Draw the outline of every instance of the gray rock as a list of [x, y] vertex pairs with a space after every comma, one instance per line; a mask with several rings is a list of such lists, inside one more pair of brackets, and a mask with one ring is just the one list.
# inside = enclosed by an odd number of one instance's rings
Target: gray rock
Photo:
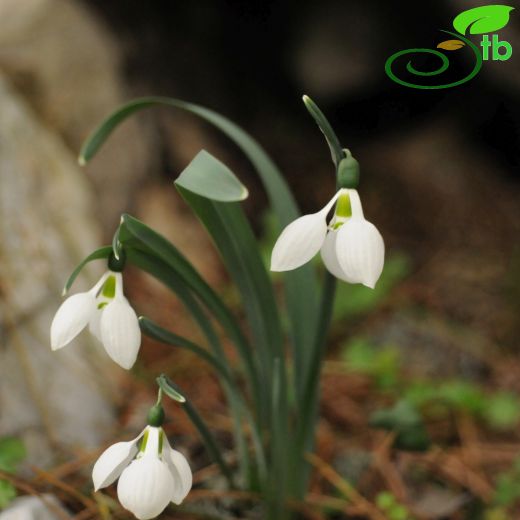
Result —
[[52, 495], [47, 494], [40, 497], [36, 496], [24, 496], [16, 499], [2, 512], [0, 512], [0, 520], [61, 520], [71, 517], [62, 507], [57, 499]]
[[[61, 135], [74, 154], [78, 154], [82, 143], [91, 131], [111, 112], [131, 96], [125, 91], [120, 74], [120, 52], [115, 40], [96, 17], [81, 3], [70, 0], [1, 0], [0, 5], [0, 67], [23, 95], [46, 125]], [[119, 129], [88, 167], [88, 173], [95, 185], [98, 195], [95, 201], [101, 220], [111, 227], [117, 225], [121, 213], [127, 209], [127, 203], [140, 178], [150, 174], [152, 158], [158, 156], [153, 145], [154, 141], [138, 119], [132, 118]]]
[[[52, 459], [51, 445], [93, 447], [104, 441], [113, 424], [112, 408], [108, 398], [112, 393], [107, 381], [113, 379], [113, 363], [108, 363], [99, 346], [88, 345], [86, 334], [61, 351], [54, 353], [50, 351], [49, 330], [53, 315], [61, 302], [60, 292], [66, 279], [77, 262], [100, 244], [100, 232], [92, 213], [93, 196], [87, 181], [76, 165], [74, 158], [61, 140], [41, 125], [29, 108], [0, 74], [0, 233], [2, 240], [0, 247], [1, 324], [2, 346], [0, 350], [0, 436], [13, 435], [22, 437], [28, 448], [30, 464], [44, 465]], [[87, 288], [100, 274], [104, 267], [98, 263], [85, 270], [74, 289]]]

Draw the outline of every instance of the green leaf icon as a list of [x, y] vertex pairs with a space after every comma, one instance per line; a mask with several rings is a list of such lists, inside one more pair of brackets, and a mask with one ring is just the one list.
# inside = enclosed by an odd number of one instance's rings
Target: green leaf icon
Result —
[[467, 10], [461, 13], [454, 19], [453, 24], [454, 28], [461, 34], [465, 34], [469, 28], [469, 34], [482, 34], [497, 31], [507, 25], [509, 18], [509, 14], [514, 8], [510, 6], [502, 5], [488, 5]]

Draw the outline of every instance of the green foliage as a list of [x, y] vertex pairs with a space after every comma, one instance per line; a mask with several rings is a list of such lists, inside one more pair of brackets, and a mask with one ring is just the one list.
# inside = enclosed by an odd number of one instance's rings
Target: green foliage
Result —
[[410, 271], [410, 261], [406, 255], [399, 253], [394, 253], [386, 259], [384, 269], [375, 289], [371, 289], [359, 284], [354, 285], [345, 283], [337, 285], [336, 298], [333, 317], [334, 322], [339, 322], [348, 319], [352, 319], [368, 313], [374, 310], [397, 284], [405, 278]]
[[396, 347], [390, 346], [375, 348], [368, 339], [361, 337], [356, 337], [347, 342], [342, 351], [342, 358], [351, 370], [371, 376], [379, 387], [385, 389], [394, 388], [398, 381], [401, 361], [399, 352]]
[[[203, 150], [175, 181], [177, 189], [208, 231], [239, 294], [243, 316], [237, 317], [173, 244], [138, 220], [124, 214], [110, 248], [104, 248], [95, 253], [99, 257], [112, 252], [115, 258], [124, 252], [129, 263], [149, 273], [174, 292], [185, 306], [200, 329], [206, 345], [200, 346], [159, 327], [149, 320], [141, 319], [142, 330], [156, 339], [195, 352], [217, 368], [233, 416], [237, 464], [242, 472], [242, 485], [250, 490], [263, 492], [270, 518], [283, 518], [287, 495], [302, 498], [305, 492], [309, 466], [302, 455], [311, 445], [315, 429], [318, 387], [322, 353], [332, 311], [335, 280], [327, 275], [322, 289], [318, 285], [314, 266], [307, 265], [280, 276], [284, 291], [285, 313], [278, 310], [273, 286], [253, 232], [238, 201], [245, 197], [246, 190], [228, 168]], [[252, 163], [265, 188], [276, 223], [277, 232], [299, 216], [298, 208], [288, 187], [276, 166], [260, 146], [243, 130], [225, 117], [203, 107], [172, 98], [150, 97], [131, 101], [108, 116], [86, 141], [81, 151], [79, 161], [84, 165], [94, 156], [111, 133], [127, 118], [141, 109], [156, 106], [166, 106], [187, 111], [213, 125], [231, 139]], [[219, 455], [218, 443], [188, 399], [181, 405], [197, 428], [209, 453], [231, 482], [229, 467]], [[304, 98], [307, 108], [326, 136], [336, 165], [345, 154], [324, 115], [310, 99]], [[216, 326], [220, 327], [241, 361], [237, 371], [232, 367]], [[250, 434], [251, 447], [246, 436], [245, 423]], [[286, 345], [290, 346], [291, 356], [286, 356]]]
[[402, 398], [416, 410], [427, 409], [431, 415], [445, 415], [451, 411], [467, 413], [484, 421], [495, 430], [508, 430], [516, 427], [520, 422], [520, 398], [513, 393], [501, 391], [489, 392], [472, 382], [457, 379], [442, 381], [418, 380], [409, 381], [401, 371], [402, 361], [398, 347], [390, 345], [376, 347], [365, 337], [356, 337], [349, 340], [342, 349], [342, 358], [350, 370], [365, 374], [373, 378], [376, 385], [397, 398]]
[[516, 395], [504, 392], [498, 392], [498, 393], [491, 395], [486, 398], [486, 405], [483, 411], [483, 416], [490, 426], [498, 430], [509, 429], [518, 425], [520, 418], [520, 400]]
[[493, 505], [499, 508], [503, 508], [512, 506], [520, 500], [520, 457], [515, 460], [515, 461], [509, 470], [499, 475], [495, 484], [495, 492], [492, 501]]
[[382, 409], [373, 412], [370, 418], [370, 425], [374, 427], [391, 431], [396, 433], [394, 444], [396, 448], [412, 451], [424, 451], [429, 447], [430, 441], [421, 415], [415, 407], [409, 402], [405, 400], [399, 400], [392, 408]]
[[387, 491], [383, 491], [378, 494], [376, 498], [376, 503], [377, 507], [381, 509], [386, 515], [389, 520], [412, 520], [413, 518], [404, 505], [400, 504], [396, 498], [391, 492]]
[[412, 383], [405, 388], [404, 393], [405, 398], [419, 408], [436, 403], [445, 405], [448, 410], [465, 412], [484, 420], [490, 427], [496, 430], [506, 430], [516, 427], [520, 421], [520, 399], [514, 394], [502, 391], [489, 393], [480, 388], [474, 383], [458, 380], [454, 380], [436, 383], [425, 381]]
[[[25, 447], [22, 441], [13, 437], [5, 437], [0, 440], [0, 471], [7, 473], [14, 473], [18, 465], [23, 461], [26, 456], [26, 452]], [[16, 497], [16, 490], [12, 484], [5, 480], [0, 480], [0, 509], [4, 508], [10, 503], [12, 499]]]

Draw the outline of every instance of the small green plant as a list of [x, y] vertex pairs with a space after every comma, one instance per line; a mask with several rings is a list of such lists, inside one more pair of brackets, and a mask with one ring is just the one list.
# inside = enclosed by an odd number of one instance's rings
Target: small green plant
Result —
[[391, 345], [376, 349], [366, 337], [354, 337], [346, 343], [343, 348], [342, 357], [350, 370], [368, 375], [374, 379], [378, 387], [385, 389], [390, 389], [395, 388], [399, 380], [399, 374], [401, 363], [399, 350]]
[[413, 516], [412, 516], [404, 505], [400, 503], [392, 493], [388, 491], [383, 491], [378, 494], [376, 498], [376, 504], [387, 516], [388, 520], [413, 520]]
[[[0, 471], [7, 473], [14, 473], [19, 465], [24, 459], [26, 456], [26, 452], [23, 442], [17, 438], [11, 437], [5, 437], [0, 439]], [[12, 483], [4, 479], [0, 479], [0, 509], [7, 507], [12, 500], [16, 497], [16, 490]]]

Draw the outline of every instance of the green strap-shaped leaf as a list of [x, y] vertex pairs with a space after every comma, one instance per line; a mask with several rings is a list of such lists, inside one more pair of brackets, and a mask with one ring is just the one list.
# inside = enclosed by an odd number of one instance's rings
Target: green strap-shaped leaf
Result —
[[338, 138], [329, 122], [321, 110], [308, 95], [304, 95], [302, 98], [307, 109], [317, 124], [323, 134], [330, 149], [332, 160], [337, 169], [342, 160], [345, 156]]
[[155, 340], [170, 345], [189, 350], [207, 362], [215, 368], [221, 377], [227, 381], [233, 383], [233, 381], [225, 364], [205, 349], [187, 339], [161, 327], [148, 318], [140, 316], [139, 321], [140, 327], [143, 333]]
[[[230, 120], [211, 110], [194, 104], [167, 97], [146, 97], [134, 100], [116, 110], [104, 120], [85, 142], [81, 150], [79, 160], [80, 164], [84, 164], [92, 158], [113, 130], [125, 119], [136, 112], [145, 108], [155, 106], [167, 106], [185, 110], [203, 119], [216, 127], [231, 139], [251, 161], [262, 181], [272, 207], [281, 227], [285, 226], [301, 215], [286, 183], [275, 164], [254, 139]], [[316, 275], [311, 265], [305, 265], [284, 275], [287, 309], [290, 320], [294, 357], [310, 351], [315, 338], [318, 308]]]
[[509, 21], [510, 12], [515, 8], [507, 5], [485, 5], [487, 6], [476, 7], [462, 12], [454, 19], [453, 24], [454, 28], [461, 34], [465, 35], [469, 28], [469, 34], [481, 34], [495, 32], [506, 26]]
[[203, 149], [195, 157], [174, 182], [183, 188], [196, 194], [214, 200], [224, 202], [241, 201], [248, 197], [248, 191], [236, 177], [227, 166]]
[[251, 330], [252, 337], [262, 365], [264, 404], [270, 406], [272, 362], [273, 357], [282, 357], [283, 337], [272, 286], [262, 261], [254, 235], [239, 203], [221, 203], [200, 197], [177, 185], [178, 190], [209, 232], [231, 276], [238, 288]]
[[[233, 415], [234, 419], [238, 419], [242, 413], [247, 416], [255, 450], [256, 460], [261, 479], [265, 479], [266, 475], [266, 464], [264, 451], [259, 431], [254, 419], [244, 402], [240, 389], [231, 374], [229, 366], [223, 363], [216, 357], [206, 350], [193, 342], [168, 330], [161, 327], [146, 317], [139, 317], [140, 327], [144, 334], [160, 342], [188, 350], [192, 352], [206, 361], [217, 370], [217, 371], [227, 384], [224, 387], [231, 404], [239, 413]], [[240, 452], [243, 453], [242, 458], [247, 457], [248, 447], [243, 437], [243, 432], [241, 431], [236, 434]], [[239, 422], [237, 428], [242, 430]]]
[[143, 249], [152, 257], [156, 256], [173, 271], [172, 275], [179, 277], [185, 285], [193, 291], [221, 324], [238, 349], [252, 383], [258, 388], [259, 383], [253, 358], [251, 352], [251, 348], [232, 314], [216, 293], [205, 281], [186, 258], [172, 244], [159, 234], [138, 220], [126, 214], [122, 216], [119, 239], [123, 245], [129, 244], [130, 248], [129, 254], [135, 255], [135, 251], [131, 250], [137, 248]]
[[64, 287], [62, 295], [64, 296], [66, 294], [85, 265], [93, 260], [104, 259], [108, 258], [112, 252], [112, 246], [105, 246], [96, 250], [85, 258], [81, 263], [77, 266], [69, 277]]
[[[233, 472], [222, 456], [223, 449], [218, 444], [213, 434], [206, 424], [196, 409], [189, 400], [185, 400], [182, 404], [184, 410], [198, 431], [203, 441], [210, 456], [220, 468], [228, 483], [231, 488], [236, 488], [233, 476]], [[166, 394], [167, 390], [175, 392], [182, 396], [183, 392], [175, 383], [162, 374], [156, 381]]]
[[[212, 324], [184, 281], [169, 265], [153, 255], [135, 248], [136, 247], [126, 248], [128, 261], [143, 270], [150, 274], [172, 290], [186, 307], [206, 337], [215, 356], [220, 360], [222, 365], [228, 366], [227, 359]], [[249, 473], [249, 454], [240, 422], [241, 413], [232, 413], [235, 424], [234, 431], [237, 446], [241, 455], [239, 461], [244, 479]], [[256, 376], [256, 372], [247, 371], [247, 380], [250, 385], [256, 411], [261, 409], [259, 397], [259, 383]], [[229, 385], [224, 384], [224, 388], [231, 407], [234, 411], [238, 405], [238, 396], [229, 390]], [[259, 469], [266, 468], [260, 443], [255, 442], [256, 449], [255, 453], [259, 461]]]

